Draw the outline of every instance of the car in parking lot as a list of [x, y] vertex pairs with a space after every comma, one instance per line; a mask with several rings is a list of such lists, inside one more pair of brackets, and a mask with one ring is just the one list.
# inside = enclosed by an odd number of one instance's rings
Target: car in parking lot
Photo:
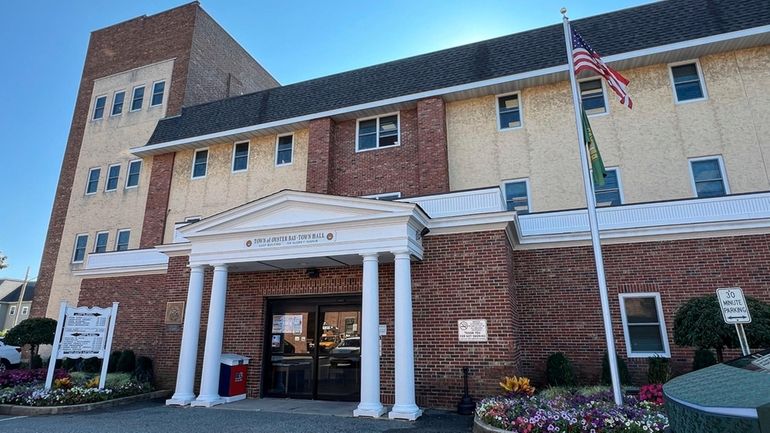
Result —
[[7, 345], [4, 341], [0, 340], [0, 371], [10, 368], [18, 367], [21, 361], [21, 348], [16, 346]]
[[331, 350], [330, 357], [330, 363], [331, 367], [349, 367], [354, 366], [360, 363], [360, 349], [361, 337], [348, 337], [340, 342], [335, 348]]

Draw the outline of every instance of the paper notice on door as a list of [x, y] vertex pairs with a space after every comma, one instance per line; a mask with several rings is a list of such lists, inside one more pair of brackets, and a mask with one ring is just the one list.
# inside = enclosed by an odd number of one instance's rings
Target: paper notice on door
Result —
[[272, 326], [272, 333], [281, 333], [302, 334], [302, 329], [303, 315], [273, 315]]

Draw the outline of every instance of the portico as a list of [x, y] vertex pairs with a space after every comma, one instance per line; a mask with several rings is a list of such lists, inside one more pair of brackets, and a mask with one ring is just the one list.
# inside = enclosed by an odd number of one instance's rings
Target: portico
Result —
[[[395, 404], [388, 417], [413, 420], [422, 414], [415, 401], [411, 275], [411, 261], [423, 259], [421, 232], [428, 226], [429, 218], [417, 204], [333, 196], [293, 191], [283, 191], [178, 229], [186, 243], [157, 247], [168, 255], [189, 255], [190, 276], [175, 392], [166, 404], [210, 407], [225, 402], [218, 394], [219, 362], [223, 347], [223, 331], [227, 312], [226, 299], [229, 272], [254, 272], [301, 268], [321, 268], [329, 266], [362, 266], [360, 344], [360, 401], [353, 416], [379, 417], [387, 412], [380, 399], [380, 348], [378, 331], [380, 323], [379, 269], [382, 262], [394, 262], [394, 315]], [[194, 389], [197, 353], [205, 270], [211, 268], [213, 273], [204, 349], [200, 388], [196, 398]]]

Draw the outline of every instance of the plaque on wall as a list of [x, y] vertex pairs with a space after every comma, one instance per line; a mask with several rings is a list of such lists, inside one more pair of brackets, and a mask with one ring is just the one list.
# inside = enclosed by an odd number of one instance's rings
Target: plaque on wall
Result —
[[165, 324], [170, 325], [179, 325], [183, 324], [184, 315], [185, 301], [172, 301], [167, 303], [165, 317]]

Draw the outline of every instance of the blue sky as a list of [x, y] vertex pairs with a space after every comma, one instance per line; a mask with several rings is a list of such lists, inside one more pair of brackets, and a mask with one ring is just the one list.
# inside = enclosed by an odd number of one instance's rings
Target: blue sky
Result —
[[[0, 278], [23, 278], [27, 266], [31, 266], [31, 277], [37, 275], [90, 31], [145, 14], [150, 15], [184, 3], [164, 0], [100, 1], [28, 1], [5, 2], [0, 19], [0, 39], [3, 52], [0, 93], [0, 184], [3, 193], [0, 211], [0, 250], [8, 256], [9, 268], [0, 271]], [[283, 84], [290, 83], [560, 22], [559, 8], [566, 5], [572, 18], [580, 18], [651, 2], [647, 0], [581, 1], [576, 0], [504, 1], [417, 0], [253, 1], [203, 0], [201, 6]]]

